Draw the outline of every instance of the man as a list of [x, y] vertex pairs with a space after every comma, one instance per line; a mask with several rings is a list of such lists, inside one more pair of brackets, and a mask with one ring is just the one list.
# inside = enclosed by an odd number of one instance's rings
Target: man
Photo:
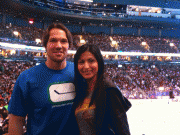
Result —
[[31, 68], [23, 72], [18, 78], [15, 85], [10, 102], [9, 107], [10, 118], [9, 125], [9, 135], [23, 135], [23, 127], [24, 119], [28, 114], [27, 127], [27, 135], [58, 135], [79, 134], [76, 131], [76, 124], [75, 120], [74, 113], [71, 112], [72, 104], [75, 94], [73, 82], [74, 80], [74, 65], [66, 61], [67, 54], [69, 46], [73, 44], [71, 34], [65, 26], [61, 24], [53, 24], [48, 27], [45, 35], [43, 40], [43, 44], [46, 50], [47, 54], [47, 61], [37, 66]]

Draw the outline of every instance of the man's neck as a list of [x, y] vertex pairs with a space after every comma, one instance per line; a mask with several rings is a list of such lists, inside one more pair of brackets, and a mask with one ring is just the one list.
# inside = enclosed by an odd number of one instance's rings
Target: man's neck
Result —
[[64, 60], [61, 62], [49, 62], [48, 59], [45, 63], [48, 68], [55, 70], [61, 70], [65, 68], [67, 63], [66, 60]]

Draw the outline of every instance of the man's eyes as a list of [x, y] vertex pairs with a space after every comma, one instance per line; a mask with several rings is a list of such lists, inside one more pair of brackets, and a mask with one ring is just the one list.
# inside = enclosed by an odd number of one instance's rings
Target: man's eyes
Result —
[[66, 43], [69, 41], [67, 40], [61, 40], [61, 42]]
[[[63, 43], [67, 43], [69, 41], [65, 39], [61, 39], [63, 40], [60, 40], [60, 42]], [[50, 39], [50, 42], [58, 42], [59, 40], [55, 39]]]
[[50, 42], [56, 42], [58, 41], [54, 39], [50, 39]]

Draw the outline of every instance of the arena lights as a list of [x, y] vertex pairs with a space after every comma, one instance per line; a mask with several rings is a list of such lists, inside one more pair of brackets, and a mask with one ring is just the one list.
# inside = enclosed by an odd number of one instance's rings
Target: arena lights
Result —
[[147, 45], [147, 43], [146, 42], [142, 42], [141, 45]]
[[30, 19], [29, 20], [29, 24], [33, 24], [34, 23], [34, 19], [32, 18]]
[[32, 51], [37, 52], [42, 51], [40, 52], [45, 52], [45, 48], [44, 47], [40, 47], [30, 46], [17, 44], [7, 43], [0, 42], [0, 48], [7, 49], [15, 49], [25, 51]]
[[170, 46], [174, 46], [174, 43], [170, 43]]
[[9, 53], [12, 55], [16, 53], [16, 52], [17, 51], [13, 50]]
[[116, 41], [112, 39], [114, 38], [110, 37], [111, 42], [111, 46], [116, 48], [117, 49], [118, 49], [118, 45], [117, 41]]
[[82, 35], [78, 36], [80, 37], [80, 45], [82, 45], [86, 43], [86, 41], [84, 40]]
[[94, 1], [92, 0], [78, 0], [84, 2], [88, 2], [92, 3]]
[[[124, 56], [157, 56], [155, 57], [160, 56], [176, 57], [180, 57], [180, 53], [151, 53], [135, 52], [113, 52], [105, 51], [101, 51], [102, 55], [105, 55], [103, 56], [108, 55], [106, 56], [112, 55], [117, 56], [115, 55]], [[43, 47], [30, 46], [17, 44], [8, 43], [0, 42], [0, 48], [7, 49], [20, 49], [24, 51], [39, 52], [45, 52], [45, 48]], [[74, 54], [77, 52], [74, 50], [69, 50], [68, 53], [70, 54]]]
[[19, 33], [18, 31], [14, 31], [13, 33], [16, 37], [17, 35], [18, 37]]
[[159, 91], [163, 91], [164, 89], [164, 87], [159, 87]]
[[37, 43], [41, 43], [41, 39], [36, 39], [35, 42]]
[[80, 44], [85, 44], [87, 42], [83, 39], [81, 39], [80, 42]]

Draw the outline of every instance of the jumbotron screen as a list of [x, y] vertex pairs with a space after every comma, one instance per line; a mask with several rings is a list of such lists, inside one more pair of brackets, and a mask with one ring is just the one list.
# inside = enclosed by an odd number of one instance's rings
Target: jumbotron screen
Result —
[[[92, 3], [94, 1], [92, 0], [67, 0], [67, 2], [72, 3], [76, 2], [77, 3]], [[57, 1], [58, 1], [59, 0], [57, 0]]]
[[55, 0], [53, 1], [62, 2], [62, 0], [61, 0]]

